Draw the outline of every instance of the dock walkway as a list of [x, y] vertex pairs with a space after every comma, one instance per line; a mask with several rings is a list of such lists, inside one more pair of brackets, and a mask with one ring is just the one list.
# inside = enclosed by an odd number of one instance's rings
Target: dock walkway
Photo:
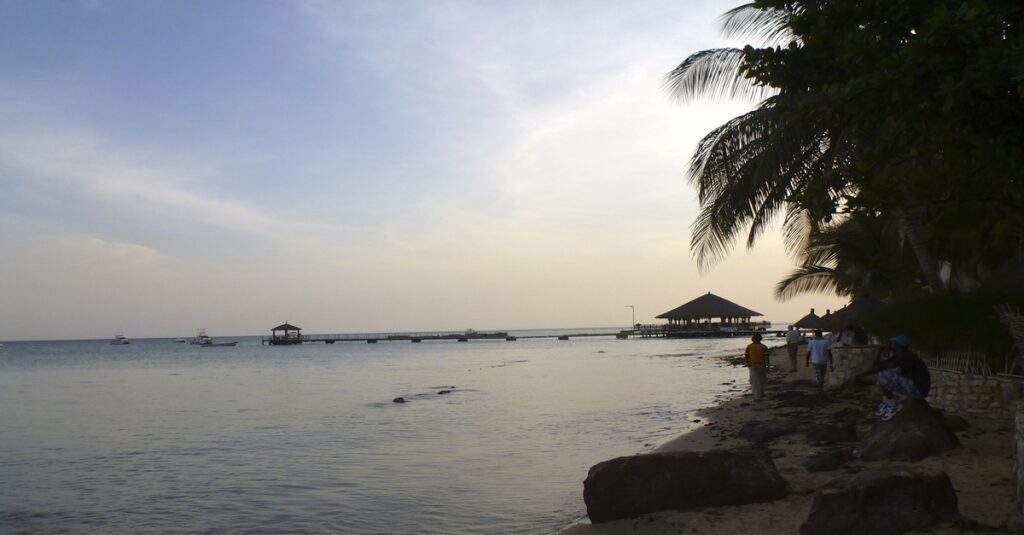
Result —
[[785, 331], [765, 330], [739, 330], [729, 331], [707, 330], [673, 330], [657, 328], [642, 328], [654, 326], [642, 326], [638, 329], [603, 333], [586, 332], [582, 333], [553, 333], [522, 335], [511, 335], [507, 332], [498, 331], [490, 332], [427, 332], [393, 333], [341, 334], [321, 334], [281, 337], [262, 337], [262, 345], [295, 345], [307, 343], [318, 343], [333, 344], [337, 342], [355, 342], [370, 343], [402, 341], [416, 343], [427, 341], [448, 341], [467, 342], [471, 340], [496, 340], [515, 341], [521, 339], [548, 339], [569, 340], [573, 338], [606, 337], [614, 337], [618, 339], [639, 338], [716, 338], [749, 337], [758, 332], [764, 337], [783, 336]]

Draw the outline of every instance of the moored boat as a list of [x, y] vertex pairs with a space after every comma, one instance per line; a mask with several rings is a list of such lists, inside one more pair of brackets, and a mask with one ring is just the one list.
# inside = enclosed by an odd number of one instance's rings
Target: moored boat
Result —
[[228, 347], [237, 345], [238, 341], [224, 342], [215, 342], [213, 338], [206, 334], [205, 329], [197, 329], [196, 337], [191, 340], [189, 344], [197, 345], [201, 347]]
[[114, 338], [110, 342], [111, 345], [123, 345], [130, 344], [130, 340], [125, 336], [123, 332], [119, 331], [120, 332], [115, 333]]

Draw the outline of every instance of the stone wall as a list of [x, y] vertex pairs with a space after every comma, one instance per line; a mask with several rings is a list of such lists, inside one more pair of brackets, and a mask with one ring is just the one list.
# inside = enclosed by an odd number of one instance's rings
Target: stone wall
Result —
[[1024, 409], [1016, 411], [1015, 420], [1016, 458], [1014, 470], [1014, 475], [1016, 486], [1016, 502], [1018, 510], [1024, 514]]
[[1024, 396], [1024, 380], [997, 376], [983, 376], [956, 372], [934, 368], [930, 370], [932, 378], [932, 387], [928, 400], [932, 406], [951, 412], [960, 413], [983, 413], [990, 416], [997, 416], [1013, 417]]
[[832, 350], [835, 369], [826, 375], [826, 387], [833, 388], [839, 387], [853, 380], [856, 375], [872, 369], [876, 364], [882, 346], [874, 345], [866, 345], [862, 346], [833, 346]]
[[[1010, 418], [1015, 422], [1016, 459], [1013, 476], [1016, 486], [1016, 502], [1018, 511], [1024, 513], [1024, 379], [1004, 376], [971, 374], [932, 367], [930, 371], [932, 380], [932, 387], [927, 401], [931, 406], [954, 413], [983, 415], [987, 417]], [[833, 347], [835, 371], [826, 376], [826, 386], [833, 388], [841, 386], [851, 381], [856, 375], [874, 367], [880, 352], [880, 346], [841, 346]]]

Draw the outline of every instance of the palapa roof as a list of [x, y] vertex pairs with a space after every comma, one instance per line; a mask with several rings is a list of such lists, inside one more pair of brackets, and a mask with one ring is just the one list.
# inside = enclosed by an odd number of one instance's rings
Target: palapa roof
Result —
[[812, 308], [809, 313], [793, 324], [796, 327], [802, 329], [815, 329], [820, 327], [822, 318], [818, 317]]
[[272, 331], [280, 331], [301, 330], [301, 328], [292, 325], [287, 322], [272, 329]]
[[821, 318], [821, 323], [819, 327], [823, 330], [833, 332], [838, 332], [848, 328], [863, 327], [863, 322], [866, 315], [881, 305], [880, 302], [870, 297], [862, 296], [855, 299], [849, 304], [827, 316]]
[[709, 292], [674, 309], [657, 316], [660, 319], [684, 320], [691, 319], [718, 318], [732, 318], [762, 316], [761, 313], [748, 309]]

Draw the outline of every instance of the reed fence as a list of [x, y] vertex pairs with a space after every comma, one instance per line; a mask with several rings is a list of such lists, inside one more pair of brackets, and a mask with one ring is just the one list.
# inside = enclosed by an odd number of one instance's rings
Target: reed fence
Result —
[[1013, 339], [1014, 343], [1015, 351], [1011, 358], [1006, 359], [1004, 374], [1019, 375], [1024, 373], [1021, 360], [1024, 355], [1024, 315], [1007, 305], [1001, 305], [996, 307], [998, 313], [1001, 321], [1008, 329]]
[[930, 368], [972, 375], [989, 376], [993, 374], [987, 355], [982, 353], [960, 350], [948, 350], [924, 355]]

